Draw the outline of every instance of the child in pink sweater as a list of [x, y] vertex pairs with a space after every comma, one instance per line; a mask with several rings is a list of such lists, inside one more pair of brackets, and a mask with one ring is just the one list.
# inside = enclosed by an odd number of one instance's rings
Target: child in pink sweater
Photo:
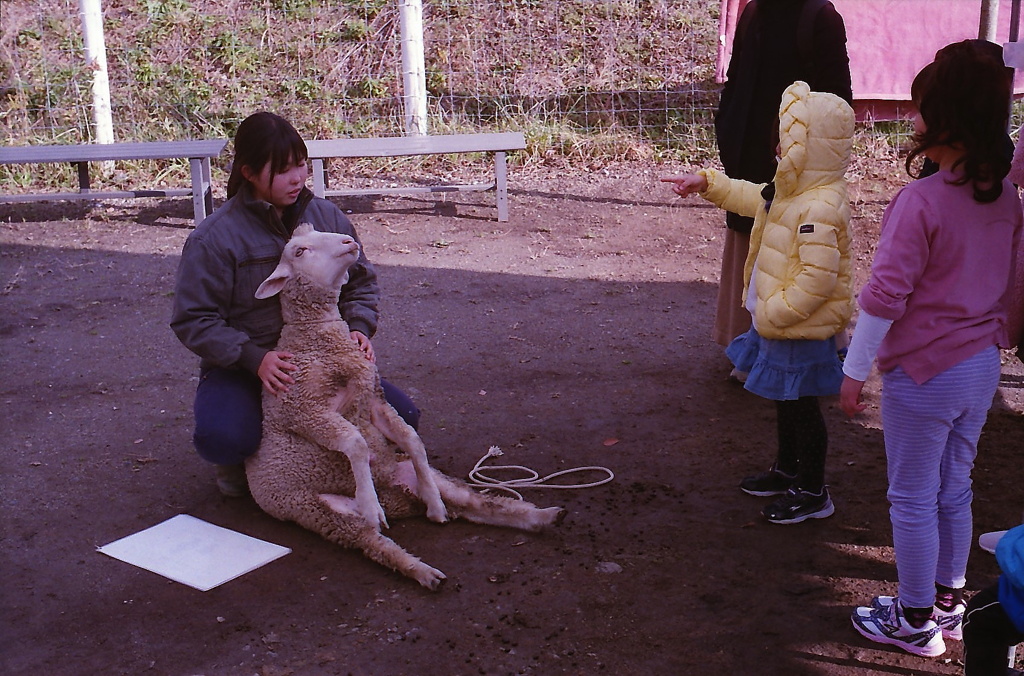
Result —
[[839, 405], [851, 417], [864, 409], [859, 395], [875, 361], [882, 376], [882, 414], [899, 595], [876, 597], [868, 606], [856, 608], [851, 619], [856, 630], [870, 640], [893, 645], [919, 656], [938, 656], [945, 651], [944, 638], [959, 640], [964, 609], [962, 593], [972, 540], [971, 475], [979, 438], [1000, 377], [999, 345], [1008, 345], [1006, 323], [1015, 270], [1015, 254], [1022, 225], [1022, 214], [1015, 187], [1005, 178], [1010, 166], [1004, 150], [1011, 81], [1001, 61], [971, 40], [944, 47], [913, 81], [912, 95], [919, 111], [915, 121], [914, 147], [906, 164], [923, 155], [939, 165], [939, 171], [902, 189], [886, 210], [870, 280], [859, 296], [860, 313], [845, 365]]

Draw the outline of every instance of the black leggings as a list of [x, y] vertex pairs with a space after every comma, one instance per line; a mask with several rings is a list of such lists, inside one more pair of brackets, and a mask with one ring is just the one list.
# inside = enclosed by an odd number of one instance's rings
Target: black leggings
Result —
[[777, 413], [778, 449], [777, 469], [787, 474], [797, 476], [795, 487], [814, 493], [820, 493], [824, 485], [825, 464], [828, 441], [826, 426], [817, 397], [810, 396], [788, 401], [776, 401]]

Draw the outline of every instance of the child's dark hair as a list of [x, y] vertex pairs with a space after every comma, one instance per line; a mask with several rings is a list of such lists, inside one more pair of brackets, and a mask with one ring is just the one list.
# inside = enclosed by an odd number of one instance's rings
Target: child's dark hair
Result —
[[277, 175], [293, 162], [305, 162], [308, 157], [308, 151], [302, 138], [291, 124], [283, 118], [270, 112], [259, 112], [251, 115], [241, 122], [237, 130], [234, 141], [234, 158], [227, 186], [227, 197], [231, 198], [237, 193], [246, 180], [242, 174], [242, 167], [247, 166], [258, 172], [270, 162], [271, 176]]
[[1005, 150], [1013, 71], [1004, 66], [1001, 46], [982, 40], [965, 40], [948, 45], [937, 52], [934, 61], [923, 68], [913, 80], [911, 95], [925, 124], [925, 131], [914, 136], [914, 146], [906, 160], [906, 170], [914, 176], [911, 165], [918, 156], [937, 146], [953, 146], [965, 150], [954, 166], [963, 166], [963, 176], [953, 183], [958, 185], [973, 184], [975, 200], [985, 203], [995, 201], [1002, 193], [1002, 181], [1010, 169], [1010, 159]]

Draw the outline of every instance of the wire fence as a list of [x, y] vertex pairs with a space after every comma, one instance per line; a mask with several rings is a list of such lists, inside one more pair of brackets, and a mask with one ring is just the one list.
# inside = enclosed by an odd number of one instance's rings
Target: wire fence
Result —
[[[257, 108], [275, 109], [307, 126], [311, 135], [402, 133], [400, 36], [397, 3], [386, 0], [229, 0], [224, 3], [200, 3], [183, 0], [109, 0], [105, 6], [105, 33], [117, 136], [124, 140], [229, 135], [238, 120]], [[424, 4], [426, 70], [431, 128], [502, 127], [530, 123], [583, 131], [621, 131], [655, 143], [674, 143], [693, 134], [689, 127], [705, 124], [717, 100], [714, 66], [718, 0], [427, 0]], [[84, 62], [77, 2], [67, 0], [5, 1], [0, 26], [0, 74], [6, 106], [0, 122], [6, 143], [89, 141], [90, 71]]]
[[[666, 156], [702, 161], [715, 157], [711, 121], [721, 87], [714, 82], [719, 0], [423, 0], [429, 133], [515, 129], [526, 131], [529, 152], [644, 159]], [[402, 134], [404, 124], [398, 3], [393, 0], [226, 0], [216, 3], [181, 0], [105, 0], [104, 27], [116, 141], [141, 141], [232, 136], [239, 121], [255, 110], [270, 109], [290, 119], [307, 139]], [[73, 0], [4, 0], [0, 20], [0, 133], [7, 145], [89, 142], [93, 137], [90, 90], [92, 73], [84, 59], [78, 3]], [[904, 126], [882, 127], [880, 134], [906, 134]]]

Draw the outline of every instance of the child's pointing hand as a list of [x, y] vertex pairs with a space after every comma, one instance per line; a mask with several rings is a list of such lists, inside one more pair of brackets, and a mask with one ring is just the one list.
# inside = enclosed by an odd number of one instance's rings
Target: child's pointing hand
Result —
[[686, 197], [694, 193], [704, 192], [708, 187], [707, 179], [702, 174], [682, 174], [680, 175], [662, 177], [660, 180], [664, 182], [672, 183], [674, 192], [681, 197]]

